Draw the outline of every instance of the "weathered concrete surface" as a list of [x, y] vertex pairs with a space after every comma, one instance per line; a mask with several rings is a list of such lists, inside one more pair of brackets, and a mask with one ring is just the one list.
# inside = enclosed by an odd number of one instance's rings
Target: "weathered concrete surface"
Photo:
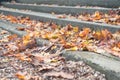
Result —
[[16, 28], [20, 26], [21, 27], [25, 27], [23, 25], [15, 24], [10, 23], [2, 20], [0, 20], [0, 28], [1, 28], [10, 32], [13, 34], [17, 34], [19, 36], [23, 36], [27, 33], [23, 31], [18, 31]]
[[118, 9], [106, 8], [97, 8], [99, 7], [96, 8], [92, 7], [94, 8], [90, 7], [92, 8], [88, 7], [80, 7], [66, 6], [52, 6], [40, 5], [36, 5], [32, 4], [34, 5], [20, 4], [21, 3], [17, 4], [4, 2], [1, 3], [1, 4], [6, 7], [12, 8], [16, 9], [29, 10], [40, 12], [44, 12], [49, 13], [54, 12], [58, 14], [74, 14], [87, 13], [85, 12], [90, 13], [94, 13], [95, 11], [99, 11], [105, 13], [107, 13], [111, 10], [116, 10]]
[[119, 68], [120, 64], [120, 61], [117, 61], [113, 59], [109, 58], [105, 56], [100, 55], [92, 52], [85, 52], [81, 51], [83, 52], [77, 51], [66, 51], [68, 52], [63, 52], [63, 56], [64, 56], [69, 60], [73, 60], [77, 61], [81, 60], [85, 62], [89, 65], [93, 67], [95, 69], [100, 71], [105, 74], [106, 74], [106, 76], [107, 80], [120, 80], [120, 66]]
[[1, 8], [0, 7], [0, 12], [6, 14], [4, 15], [10, 14], [8, 15], [20, 16], [21, 15], [26, 16], [30, 16], [31, 19], [39, 20], [44, 22], [48, 22], [46, 21], [50, 22], [51, 21], [57, 23], [59, 25], [64, 26], [68, 24], [72, 24], [70, 25], [81, 27], [79, 28], [87, 27], [97, 30], [103, 29], [107, 29], [111, 31], [112, 32], [117, 32], [115, 31], [120, 30], [120, 26], [115, 25], [111, 25], [102, 23], [89, 22], [85, 21], [81, 21], [77, 19], [66, 19], [68, 18], [62, 19], [58, 18], [54, 15], [46, 13], [36, 12], [29, 12], [17, 10], [12, 10]]
[[24, 3], [29, 3], [34, 4], [32, 3], [43, 4], [52, 4], [65, 5], [69, 5], [73, 6], [77, 5], [86, 6], [95, 6], [108, 7], [120, 7], [120, 0], [16, 0], [17, 2]]
[[[120, 60], [118, 59], [119, 60], [112, 58], [108, 57], [110, 56], [98, 54], [91, 52], [87, 52], [81, 51], [83, 52], [77, 51], [64, 51], [63, 50], [62, 55], [68, 59], [69, 60], [73, 60], [77, 61], [81, 60], [85, 62], [92, 67], [101, 72], [105, 74], [107, 79], [108, 80], [120, 80], [120, 67], [119, 69], [120, 64]], [[20, 25], [16, 24], [12, 24], [12, 23], [0, 20], [0, 28], [2, 28], [9, 31], [14, 34], [16, 34], [20, 36], [23, 36], [27, 33], [23, 31], [20, 31], [16, 30], [16, 27], [19, 26], [20, 26]], [[45, 44], [48, 44], [49, 42], [49, 41], [42, 39], [36, 39], [38, 45], [41, 46]], [[21, 26], [26, 27], [23, 25], [21, 25]]]

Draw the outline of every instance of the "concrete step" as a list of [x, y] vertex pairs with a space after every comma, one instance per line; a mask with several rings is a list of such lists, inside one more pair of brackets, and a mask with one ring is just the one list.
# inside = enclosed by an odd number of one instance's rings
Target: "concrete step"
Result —
[[[118, 60], [111, 58], [110, 57], [99, 54], [97, 54], [93, 52], [77, 51], [65, 51], [65, 49], [62, 53], [63, 56], [66, 57], [67, 60], [71, 60], [78, 61], [82, 60], [83, 61], [89, 65], [96, 70], [100, 71], [100, 72], [105, 74], [107, 79], [108, 80], [120, 80], [120, 70], [119, 68], [120, 64], [120, 60]], [[24, 35], [27, 33], [24, 31], [20, 31], [16, 30], [17, 26], [20, 26], [17, 24], [15, 24], [8, 22], [0, 20], [0, 28], [2, 28], [6, 30], [11, 32], [12, 33], [23, 36]], [[49, 42], [49, 41], [42, 39], [35, 39], [37, 40], [37, 44], [40, 45], [48, 44]]]
[[120, 30], [120, 26], [116, 25], [105, 24], [103, 23], [98, 23], [85, 21], [81, 21], [77, 19], [72, 19], [64, 18], [66, 19], [61, 19], [54, 15], [46, 13], [36, 12], [22, 11], [24, 10], [20, 11], [22, 10], [17, 10], [4, 8], [0, 8], [0, 13], [3, 13], [7, 15], [10, 14], [8, 15], [20, 16], [21, 15], [26, 16], [30, 16], [31, 19], [39, 20], [45, 22], [49, 21], [57, 23], [58, 25], [65, 26], [66, 24], [70, 24], [74, 26], [79, 26], [80, 28], [87, 27], [92, 28], [94, 30], [107, 29], [111, 31], [111, 32], [115, 32], [119, 30]]
[[82, 7], [68, 6], [60, 6], [50, 5], [52, 6], [48, 5], [41, 5], [27, 4], [16, 3], [2, 2], [1, 4], [6, 7], [11, 8], [24, 10], [22, 9], [27, 10], [28, 10], [40, 12], [51, 13], [53, 12], [59, 14], [76, 14], [87, 13], [85, 12], [90, 13], [94, 13], [95, 11], [99, 11], [105, 13], [107, 13], [111, 10], [118, 10], [114, 8], [109, 8], [95, 7]]
[[94, 52], [86, 52], [82, 51], [84, 52], [74, 51], [75, 52], [71, 51], [73, 52], [69, 51], [65, 51], [67, 52], [63, 52], [63, 56], [64, 56], [67, 58], [65, 59], [77, 61], [82, 60], [83, 61], [95, 69], [98, 70], [106, 75], [107, 80], [120, 80], [120, 67], [119, 69], [120, 63], [119, 64], [120, 61], [117, 61], [113, 59], [109, 58], [108, 57], [93, 53]]
[[120, 0], [16, 0], [16, 2], [22, 3], [26, 3], [35, 4], [33, 3], [42, 4], [53, 4], [64, 5], [77, 6], [75, 5], [86, 6], [93, 6], [106, 7], [112, 7], [110, 8], [115, 7], [113, 8], [118, 7], [116, 8], [120, 7]]

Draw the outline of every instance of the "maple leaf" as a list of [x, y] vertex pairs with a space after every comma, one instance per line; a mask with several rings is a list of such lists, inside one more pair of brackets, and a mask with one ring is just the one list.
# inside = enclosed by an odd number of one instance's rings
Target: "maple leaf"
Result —
[[87, 39], [88, 35], [91, 31], [91, 29], [89, 28], [84, 28], [83, 31], [80, 32], [79, 35], [81, 38]]

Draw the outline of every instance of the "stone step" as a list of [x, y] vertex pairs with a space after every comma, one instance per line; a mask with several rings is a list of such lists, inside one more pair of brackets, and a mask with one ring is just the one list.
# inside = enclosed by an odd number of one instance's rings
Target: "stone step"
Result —
[[42, 4], [53, 4], [64, 5], [77, 6], [75, 5], [86, 6], [93, 6], [106, 7], [111, 7], [111, 8], [115, 7], [113, 8], [118, 7], [116, 8], [120, 7], [120, 0], [16, 0], [16, 2], [22, 3], [26, 3], [35, 4], [33, 3]]
[[81, 28], [86, 27], [92, 28], [94, 30], [107, 29], [112, 32], [116, 32], [116, 31], [120, 30], [120, 26], [118, 25], [113, 25], [101, 23], [90, 22], [86, 21], [81, 21], [77, 19], [72, 19], [64, 18], [66, 19], [61, 19], [54, 15], [46, 13], [38, 12], [25, 11], [10, 9], [4, 8], [0, 8], [0, 13], [3, 13], [7, 15], [9, 14], [10, 15], [18, 16], [23, 15], [24, 16], [28, 16], [32, 19], [39, 20], [45, 22], [51, 22], [49, 21], [57, 23], [59, 25], [64, 26], [68, 24], [70, 24], [74, 26], [77, 26]]
[[1, 4], [6, 7], [11, 8], [23, 10], [29, 10], [39, 12], [52, 13], [53, 12], [59, 14], [74, 14], [72, 15], [76, 14], [87, 13], [91, 13], [91, 14], [95, 12], [95, 11], [99, 11], [105, 13], [107, 13], [111, 10], [118, 10], [114, 8], [109, 8], [95, 7], [82, 7], [68, 6], [60, 6], [50, 5], [52, 6], [48, 5], [41, 5], [27, 4], [16, 3], [2, 2]]

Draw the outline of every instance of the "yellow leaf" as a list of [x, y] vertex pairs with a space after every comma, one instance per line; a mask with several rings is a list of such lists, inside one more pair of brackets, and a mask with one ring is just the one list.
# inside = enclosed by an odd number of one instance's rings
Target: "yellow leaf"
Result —
[[68, 49], [67, 50], [73, 51], [77, 51], [78, 49], [78, 47], [76, 46]]
[[29, 43], [31, 38], [30, 35], [27, 35], [23, 37], [23, 44], [26, 45]]
[[53, 59], [55, 60], [51, 60], [51, 63], [55, 63], [59, 61], [57, 60]]
[[52, 33], [51, 38], [55, 39], [59, 37], [59, 35], [57, 34], [53, 34]]
[[75, 32], [78, 32], [79, 30], [79, 28], [77, 27], [73, 27], [73, 31]]

